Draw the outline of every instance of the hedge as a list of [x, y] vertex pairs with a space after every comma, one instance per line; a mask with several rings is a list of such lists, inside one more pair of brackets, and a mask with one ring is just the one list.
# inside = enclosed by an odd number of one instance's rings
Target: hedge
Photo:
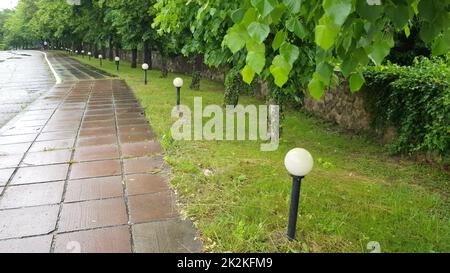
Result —
[[365, 74], [370, 110], [374, 115], [373, 126], [377, 128], [385, 128], [393, 125], [397, 130], [397, 137], [390, 146], [392, 153], [405, 153], [409, 154], [426, 153], [448, 157], [450, 152], [450, 54], [445, 57], [429, 59], [423, 57], [415, 59], [413, 66], [401, 66], [390, 64], [383, 66], [367, 68]]

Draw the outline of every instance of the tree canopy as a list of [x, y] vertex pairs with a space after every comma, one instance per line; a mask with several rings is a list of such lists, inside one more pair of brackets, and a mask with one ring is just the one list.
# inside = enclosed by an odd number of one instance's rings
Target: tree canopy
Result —
[[8, 16], [3, 27], [0, 15], [0, 34], [4, 33], [5, 41], [11, 46], [25, 46], [46, 40], [69, 47], [88, 45], [102, 48], [120, 45], [128, 49], [156, 49], [165, 57], [170, 52], [199, 60], [210, 66], [226, 65], [240, 68], [244, 82], [252, 83], [256, 76], [268, 82], [279, 91], [306, 87], [314, 98], [321, 98], [326, 88], [336, 83], [336, 71], [349, 80], [351, 91], [358, 91], [364, 83], [363, 68], [369, 65], [380, 65], [395, 46], [399, 36], [409, 37], [413, 31], [415, 38], [435, 56], [447, 53], [450, 47], [450, 0], [232, 0], [228, 1], [214, 0], [83, 0], [80, 5], [70, 5], [64, 0], [21, 0], [16, 10]]

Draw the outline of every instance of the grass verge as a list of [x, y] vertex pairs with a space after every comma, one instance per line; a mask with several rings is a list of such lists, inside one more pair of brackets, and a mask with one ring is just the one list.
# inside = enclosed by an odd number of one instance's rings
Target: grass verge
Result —
[[[406, 159], [389, 157], [383, 148], [363, 137], [341, 134], [326, 124], [299, 112], [288, 110], [283, 125], [283, 135], [278, 152], [260, 152], [259, 142], [247, 141], [172, 141], [169, 130], [173, 123], [170, 113], [175, 103], [175, 90], [171, 83], [174, 76], [183, 76], [186, 87], [191, 79], [187, 76], [172, 74], [166, 79], [161, 79], [159, 71], [149, 71], [149, 86], [143, 85], [143, 72], [139, 69], [131, 69], [128, 62], [122, 62], [120, 72], [116, 72], [113, 62], [104, 61], [102, 69], [125, 80], [135, 93], [146, 110], [146, 114], [165, 148], [165, 159], [172, 166], [173, 178], [171, 182], [176, 189], [185, 212], [195, 223], [205, 244], [205, 251], [258, 252], [367, 252], [366, 245], [371, 241], [379, 241], [383, 252], [450, 252], [450, 230], [449, 175], [444, 171], [417, 164]], [[315, 156], [315, 168], [302, 185], [301, 204], [298, 228], [298, 242], [289, 242], [285, 238], [291, 183], [283, 165], [283, 159], [286, 152], [293, 147], [305, 147]], [[202, 81], [200, 91], [192, 91], [185, 87], [182, 91], [182, 103], [193, 108], [193, 96], [202, 96], [204, 104], [223, 104], [223, 87], [220, 83]], [[240, 102], [244, 104], [262, 104], [254, 98], [243, 96]], [[80, 61], [99, 68], [98, 60], [77, 57]], [[212, 170], [213, 176], [205, 176], [204, 170]]]

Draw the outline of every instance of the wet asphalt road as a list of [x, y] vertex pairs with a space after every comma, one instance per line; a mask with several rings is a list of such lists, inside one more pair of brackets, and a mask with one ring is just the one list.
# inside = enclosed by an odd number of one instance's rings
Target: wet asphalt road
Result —
[[55, 80], [46, 62], [43, 54], [37, 51], [14, 51], [8, 52], [4, 51], [0, 51], [0, 127], [1, 127], [42, 94], [47, 91], [55, 84]]
[[[0, 51], [0, 128], [13, 118], [28, 105], [34, 101], [41, 95], [48, 91], [55, 85], [56, 81], [46, 61], [43, 53], [38, 51], [25, 50], [23, 51]], [[68, 58], [64, 54], [57, 52], [47, 52], [48, 59], [57, 73], [63, 81], [72, 81], [83, 80], [102, 79], [112, 76], [91, 66], [84, 65], [75, 60]]]

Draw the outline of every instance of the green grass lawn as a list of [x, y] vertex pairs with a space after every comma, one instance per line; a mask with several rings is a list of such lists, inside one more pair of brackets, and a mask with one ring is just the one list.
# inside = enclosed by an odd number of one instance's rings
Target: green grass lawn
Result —
[[[335, 128], [303, 113], [288, 110], [283, 124], [284, 130], [279, 150], [275, 152], [260, 152], [260, 143], [251, 141], [171, 141], [170, 128], [174, 121], [170, 115], [175, 102], [175, 91], [171, 79], [181, 75], [169, 74], [169, 78], [161, 80], [159, 71], [150, 71], [149, 76], [150, 82], [148, 86], [143, 85], [143, 70], [129, 68], [129, 63], [123, 62], [118, 74], [112, 62], [104, 61], [103, 69], [124, 79], [135, 92], [146, 112], [147, 116], [165, 148], [165, 158], [172, 168], [173, 178], [171, 182], [176, 190], [184, 213], [193, 219], [205, 244], [205, 251], [258, 252], [367, 252], [366, 247], [369, 241], [379, 241], [383, 252], [450, 252], [450, 178], [447, 172], [425, 166], [421, 166], [406, 159], [390, 157], [384, 148], [366, 138], [341, 133]], [[298, 228], [298, 241], [290, 242], [285, 238], [291, 186], [291, 181], [283, 165], [284, 154], [293, 147], [303, 147], [309, 150], [315, 158], [315, 169], [302, 183], [301, 204]], [[192, 91], [187, 87], [182, 90], [182, 103], [192, 107], [194, 96], [202, 96], [204, 104], [223, 104], [223, 84], [202, 80], [200, 91]], [[242, 97], [240, 103], [245, 104], [262, 104], [253, 97]], [[77, 57], [80, 61], [99, 67], [98, 60]], [[206, 168], [214, 172], [214, 176], [205, 176], [203, 172]], [[189, 86], [190, 77], [182, 75], [186, 86]]]

